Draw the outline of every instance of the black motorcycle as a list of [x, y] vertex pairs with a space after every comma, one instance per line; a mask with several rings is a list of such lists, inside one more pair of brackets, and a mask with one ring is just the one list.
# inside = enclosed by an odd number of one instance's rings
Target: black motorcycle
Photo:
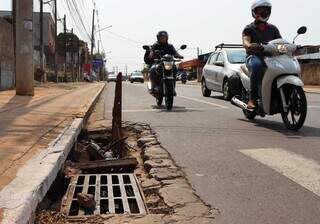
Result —
[[[163, 55], [163, 52], [159, 51], [158, 51], [153, 52], [161, 58], [162, 59], [155, 59], [154, 62], [156, 63], [157, 69], [156, 68], [157, 74], [157, 83], [158, 83], [157, 87], [158, 87], [157, 91], [153, 92], [151, 90], [151, 84], [149, 81], [148, 85], [148, 89], [151, 94], [152, 95], [156, 98], [156, 102], [158, 106], [161, 106], [163, 102], [164, 97], [165, 99], [166, 110], [171, 110], [173, 106], [173, 104], [175, 93], [175, 76], [176, 68], [175, 63], [181, 61], [174, 58], [174, 56], [169, 54]], [[151, 50], [150, 46], [145, 45], [143, 48], [144, 50], [149, 51]], [[182, 50], [186, 49], [188, 47], [185, 45], [183, 45], [179, 48]]]

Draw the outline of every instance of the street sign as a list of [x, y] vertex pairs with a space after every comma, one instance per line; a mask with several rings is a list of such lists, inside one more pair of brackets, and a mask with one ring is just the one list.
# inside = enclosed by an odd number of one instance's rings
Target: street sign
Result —
[[104, 61], [101, 59], [94, 59], [96, 60], [92, 60], [93, 67], [96, 69], [97, 68], [102, 68], [104, 64]]

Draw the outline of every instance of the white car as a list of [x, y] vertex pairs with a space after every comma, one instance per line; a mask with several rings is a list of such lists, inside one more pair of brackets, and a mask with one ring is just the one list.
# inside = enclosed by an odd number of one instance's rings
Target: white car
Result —
[[[229, 50], [228, 45], [221, 45], [216, 46], [222, 48], [212, 53], [203, 69], [202, 85], [202, 93], [204, 97], [209, 97], [212, 91], [219, 92], [223, 93], [224, 100], [231, 100], [231, 98], [239, 93], [240, 89], [240, 80], [238, 74], [242, 73], [241, 66], [245, 64], [246, 58], [246, 52], [244, 48], [240, 45], [231, 45]], [[234, 79], [238, 79], [235, 82]]]
[[108, 76], [108, 77], [107, 81], [110, 82], [116, 82], [117, 80], [117, 74], [113, 73], [109, 73]]
[[137, 71], [135, 72], [134, 72], [130, 75], [129, 80], [131, 83], [138, 82], [144, 83], [144, 76], [142, 72]]

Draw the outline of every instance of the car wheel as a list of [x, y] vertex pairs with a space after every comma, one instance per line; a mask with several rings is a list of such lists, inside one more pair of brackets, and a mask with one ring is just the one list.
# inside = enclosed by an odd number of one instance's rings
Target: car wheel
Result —
[[211, 93], [211, 92], [212, 91], [207, 88], [205, 78], [204, 80], [203, 78], [201, 87], [202, 89], [202, 95], [205, 97], [210, 97]]
[[231, 88], [230, 88], [228, 80], [225, 80], [223, 86], [223, 96], [224, 100], [228, 101], [231, 100], [232, 97]]

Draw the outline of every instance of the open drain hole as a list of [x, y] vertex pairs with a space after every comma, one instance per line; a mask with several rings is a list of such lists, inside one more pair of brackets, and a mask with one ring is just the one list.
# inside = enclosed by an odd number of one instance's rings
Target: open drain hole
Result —
[[77, 216], [79, 212], [79, 208], [80, 208], [77, 200], [73, 200], [71, 204], [70, 210], [69, 212], [69, 216]]
[[108, 180], [107, 176], [102, 175], [101, 178], [101, 185], [107, 185], [108, 184]]
[[112, 178], [112, 183], [115, 184], [119, 184], [119, 180], [118, 176], [113, 175]]
[[114, 200], [115, 206], [115, 213], [118, 214], [123, 214], [124, 212], [123, 203], [121, 199], [116, 199]]
[[123, 175], [123, 180], [124, 184], [131, 184], [131, 181], [129, 176], [127, 175]]
[[83, 187], [79, 186], [78, 185], [75, 189], [73, 196], [73, 198], [77, 198], [78, 193], [82, 193], [83, 189]]
[[89, 183], [89, 185], [95, 185], [96, 183], [96, 176], [90, 176]]
[[77, 185], [83, 185], [84, 183], [85, 177], [83, 176], [79, 176], [78, 178]]
[[94, 196], [95, 196], [95, 191], [96, 187], [94, 186], [90, 186], [88, 189], [88, 194], [90, 194]]
[[127, 197], [134, 197], [135, 196], [134, 191], [132, 186], [125, 186], [126, 193]]
[[104, 199], [100, 201], [100, 214], [108, 214], [110, 212], [109, 209], [109, 203], [108, 199]]
[[134, 199], [128, 199], [128, 203], [130, 208], [131, 213], [134, 214], [139, 214], [140, 212], [138, 204], [136, 200]]
[[107, 198], [108, 196], [108, 187], [106, 186], [101, 186], [100, 189], [100, 197], [103, 198]]
[[121, 193], [120, 186], [113, 186], [113, 191], [114, 197], [121, 197]]

